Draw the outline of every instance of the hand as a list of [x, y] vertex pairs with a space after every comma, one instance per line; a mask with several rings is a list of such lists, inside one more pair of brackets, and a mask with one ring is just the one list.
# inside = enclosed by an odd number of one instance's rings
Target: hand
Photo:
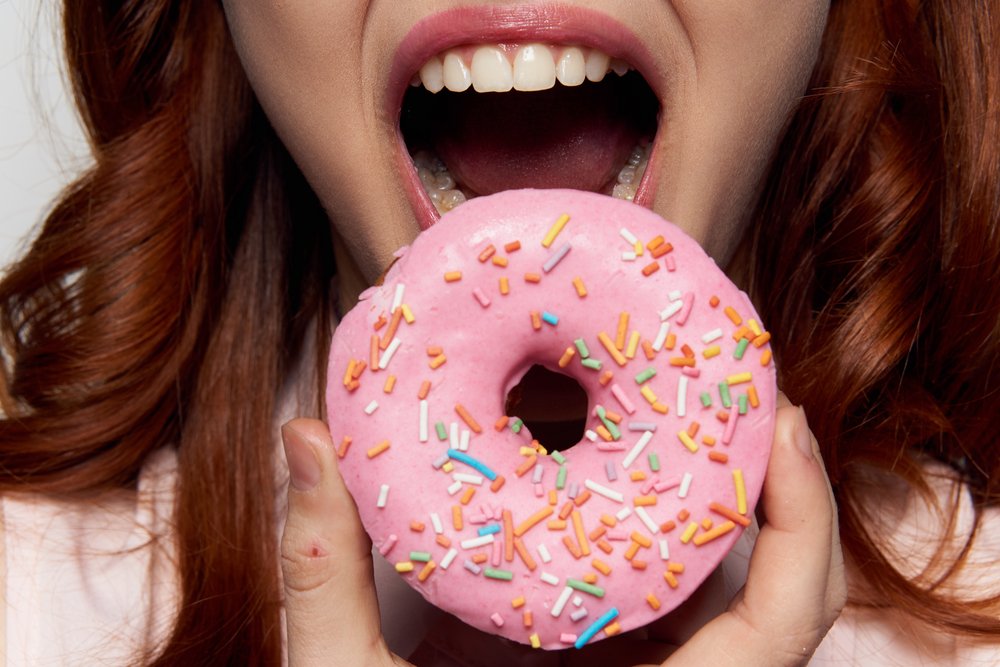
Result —
[[[457, 642], [495, 644], [476, 653], [502, 656], [502, 665], [521, 655], [532, 659], [521, 664], [630, 664], [666, 661], [672, 667], [715, 665], [736, 667], [804, 665], [844, 606], [846, 590], [833, 496], [803, 411], [782, 397], [777, 417], [775, 438], [763, 492], [765, 519], [751, 559], [747, 584], [725, 612], [708, 622], [678, 649], [655, 630], [660, 623], [577, 650], [542, 652], [523, 648], [470, 629]], [[289, 664], [293, 667], [379, 665], [410, 664], [390, 652], [382, 636], [372, 573], [371, 545], [337, 469], [336, 458], [327, 428], [320, 421], [300, 419], [287, 423], [282, 431], [291, 475], [287, 520], [281, 546], [285, 594]], [[434, 656], [434, 665], [458, 665], [442, 655]]]

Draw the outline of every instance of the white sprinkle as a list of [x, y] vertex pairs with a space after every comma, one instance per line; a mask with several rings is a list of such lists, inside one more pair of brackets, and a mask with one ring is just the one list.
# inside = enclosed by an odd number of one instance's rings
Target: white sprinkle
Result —
[[371, 415], [378, 407], [378, 401], [373, 399], [365, 408], [364, 411], [367, 415]]
[[495, 539], [493, 534], [488, 534], [486, 535], [480, 536], [473, 538], [469, 538], [460, 542], [460, 546], [464, 549], [474, 549], [494, 543]]
[[668, 293], [668, 298], [672, 301], [678, 300], [682, 298], [682, 294], [680, 290], [673, 290]]
[[385, 370], [388, 366], [393, 356], [402, 343], [401, 339], [397, 337], [392, 340], [392, 341], [382, 355], [379, 361], [379, 369]]
[[484, 479], [482, 476], [466, 473], [455, 472], [452, 476], [455, 481], [466, 483], [478, 486], [482, 485]]
[[447, 487], [447, 491], [449, 495], [454, 495], [459, 492], [462, 488], [462, 483], [459, 481], [455, 481]]
[[570, 597], [573, 593], [573, 589], [568, 586], [566, 586], [556, 600], [551, 610], [551, 615], [554, 617], [559, 617]]
[[571, 247], [570, 243], [565, 243], [557, 249], [545, 262], [542, 268], [544, 273], [550, 272], [566, 255], [570, 251]]
[[543, 571], [540, 575], [540, 580], [548, 584], [554, 586], [560, 584], [560, 579], [551, 574]]
[[618, 479], [617, 472], [612, 461], [605, 461], [605, 470], [608, 481], [612, 482]]
[[682, 479], [678, 493], [678, 497], [682, 499], [686, 498], [693, 478], [691, 472], [685, 472], [685, 473]]
[[650, 441], [653, 435], [653, 431], [645, 431], [640, 437], [631, 450], [625, 457], [622, 462], [623, 469], [627, 469], [640, 455]]
[[389, 492], [390, 488], [388, 484], [381, 484], [379, 495], [377, 501], [377, 507], [382, 508], [386, 507]]
[[457, 422], [452, 422], [450, 428], [450, 445], [452, 449], [459, 450], [460, 448], [460, 443], [459, 426]]
[[454, 548], [450, 548], [446, 554], [442, 559], [439, 565], [443, 570], [447, 570], [450, 565], [457, 555], [458, 551]]
[[661, 351], [664, 345], [670, 329], [670, 322], [662, 322], [652, 345], [653, 349], [658, 352]]
[[577, 622], [581, 620], [587, 616], [588, 612], [586, 608], [581, 608], [574, 611], [570, 616], [572, 621]]
[[405, 283], [397, 283], [395, 290], [394, 297], [390, 310], [390, 313], [392, 313], [398, 308], [402, 305], [403, 300], [405, 291]]
[[431, 521], [435, 534], [443, 534], [443, 526], [440, 517], [437, 513], [431, 513], [430, 516]]
[[436, 469], [440, 469], [450, 458], [447, 453], [444, 453], [432, 462], [432, 466]]
[[575, 482], [570, 484], [570, 488], [568, 493], [568, 497], [574, 501], [579, 494], [579, 484]]
[[545, 544], [542, 543], [537, 546], [537, 551], [543, 563], [549, 563], [552, 559], [551, 555]]
[[584, 434], [587, 439], [592, 442], [596, 442], [599, 437], [597, 433], [591, 429], [587, 429]]
[[471, 560], [466, 560], [463, 565], [465, 568], [474, 574], [478, 575], [481, 571], [481, 568]]
[[540, 465], [536, 465], [533, 470], [532, 483], [537, 484], [541, 483], [544, 470], [544, 466]]
[[586, 479], [584, 483], [587, 488], [596, 493], [616, 502], [620, 503], [624, 502], [624, 497], [621, 493], [597, 483], [590, 479]]
[[463, 451], [468, 451], [469, 447], [470, 437], [470, 431], [467, 429], [462, 429], [459, 444], [459, 450], [465, 452]]
[[686, 409], [688, 378], [689, 377], [681, 375], [678, 380], [677, 391], [677, 417], [686, 417]]
[[572, 599], [572, 604], [577, 607], [580, 607], [583, 603], [583, 598], [579, 595], [575, 595]]
[[620, 522], [628, 518], [632, 513], [632, 509], [626, 506], [619, 510], [615, 515], [616, 519]]
[[634, 509], [635, 513], [650, 532], [654, 534], [659, 533], [659, 527], [644, 508], [643, 506], [638, 506]]
[[644, 431], [655, 432], [657, 428], [657, 424], [653, 422], [629, 422], [626, 428], [630, 431]]
[[660, 312], [661, 321], [665, 321], [680, 311], [683, 306], [683, 301], [672, 301], [669, 306]]
[[491, 305], [491, 301], [483, 291], [478, 287], [473, 289], [473, 294], [475, 298], [483, 308], [487, 308]]
[[716, 329], [709, 331], [702, 335], [701, 339], [703, 343], [707, 344], [712, 342], [718, 339], [723, 336], [723, 330], [720, 328], [716, 328]]
[[633, 251], [625, 251], [627, 252], [622, 252], [621, 257], [621, 261], [631, 262], [636, 260], [638, 255]]
[[662, 560], [669, 560], [670, 556], [668, 541], [665, 539], [659, 539], [659, 547], [660, 555]]
[[620, 235], [628, 242], [630, 246], [634, 246], [638, 242], [638, 238], [626, 228], [622, 227], [619, 231]]
[[427, 442], [429, 439], [429, 408], [428, 401], [426, 399], [420, 400], [419, 407], [419, 442]]

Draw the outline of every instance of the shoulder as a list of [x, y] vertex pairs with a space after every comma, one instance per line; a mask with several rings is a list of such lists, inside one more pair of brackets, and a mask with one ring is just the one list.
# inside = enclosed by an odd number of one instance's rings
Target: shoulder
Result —
[[8, 494], [1, 498], [5, 527], [2, 544], [6, 554], [5, 593], [6, 634], [5, 651], [8, 664], [77, 664], [134, 662], [138, 653], [148, 651], [169, 628], [176, 608], [177, 590], [173, 541], [172, 517], [176, 480], [176, 456], [173, 450], [162, 450], [149, 458], [135, 490], [123, 491], [84, 501], [56, 499], [29, 494]]

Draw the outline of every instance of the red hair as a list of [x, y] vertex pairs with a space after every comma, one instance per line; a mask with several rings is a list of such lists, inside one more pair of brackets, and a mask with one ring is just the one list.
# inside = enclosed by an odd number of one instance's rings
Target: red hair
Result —
[[[0, 489], [83, 496], [134, 484], [144, 459], [157, 447], [177, 446], [181, 466], [176, 519], [183, 601], [166, 649], [145, 659], [156, 664], [277, 663], [281, 660], [275, 506], [274, 487], [275, 396], [300, 348], [313, 345], [324, 359], [330, 332], [333, 264], [329, 222], [253, 98], [229, 39], [219, 3], [194, 0], [73, 1], [64, 8], [70, 71], [95, 158], [93, 168], [63, 194], [30, 251], [0, 281], [0, 333], [3, 349]], [[834, 2], [813, 89], [792, 120], [765, 188], [750, 240], [750, 285], [771, 329], [781, 334], [778, 348], [783, 386], [794, 401], [804, 403], [824, 452], [841, 506], [843, 544], [883, 600], [956, 631], [997, 634], [996, 600], [956, 600], [939, 591], [941, 582], [910, 581], [897, 574], [868, 530], [861, 484], [867, 467], [886, 469], [921, 484], [920, 452], [954, 465], [973, 491], [978, 508], [996, 502], [1000, 467], [994, 396], [1000, 388], [993, 370], [1000, 360], [1000, 273], [999, 34], [987, 0], [888, 1]], [[310, 322], [319, 323], [314, 340], [307, 340]]]

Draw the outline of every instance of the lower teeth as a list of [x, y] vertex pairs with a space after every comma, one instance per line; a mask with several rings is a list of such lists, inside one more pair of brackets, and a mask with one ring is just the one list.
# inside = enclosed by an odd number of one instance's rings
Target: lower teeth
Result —
[[[466, 201], [467, 197], [460, 189], [442, 161], [430, 151], [422, 150], [411, 156], [419, 179], [425, 191], [437, 210], [441, 214], [451, 210]], [[626, 163], [619, 172], [611, 193], [612, 197], [629, 201], [633, 200], [648, 163], [650, 141], [644, 138], [632, 151]]]

